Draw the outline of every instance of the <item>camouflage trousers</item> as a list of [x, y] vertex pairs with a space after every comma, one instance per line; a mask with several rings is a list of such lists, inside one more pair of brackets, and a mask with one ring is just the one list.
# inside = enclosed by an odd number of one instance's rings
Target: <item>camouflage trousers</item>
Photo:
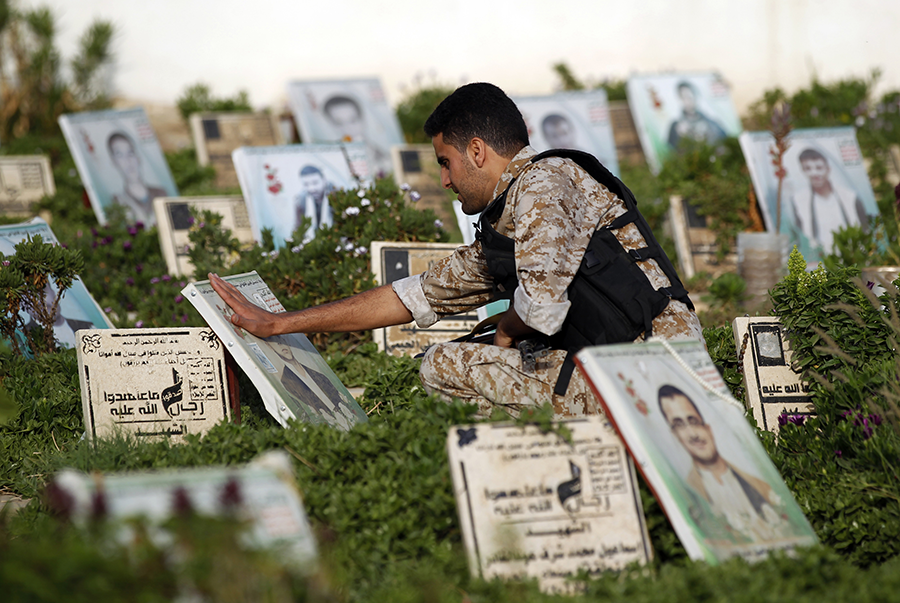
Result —
[[426, 390], [448, 401], [456, 398], [479, 407], [479, 416], [488, 418], [496, 407], [517, 418], [523, 409], [551, 403], [556, 417], [570, 417], [602, 413], [599, 403], [577, 368], [573, 373], [566, 394], [562, 396], [555, 395], [553, 391], [566, 355], [564, 350], [555, 350], [537, 362], [534, 372], [523, 371], [520, 352], [516, 349], [476, 343], [446, 343], [432, 346], [425, 355], [419, 375]]

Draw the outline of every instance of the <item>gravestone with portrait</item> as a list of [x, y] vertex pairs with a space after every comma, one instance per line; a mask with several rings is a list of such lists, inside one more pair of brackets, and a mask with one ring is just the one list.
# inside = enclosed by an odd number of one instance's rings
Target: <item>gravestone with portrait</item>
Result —
[[623, 568], [632, 562], [648, 563], [652, 554], [633, 465], [619, 437], [603, 417], [593, 416], [558, 423], [570, 431], [570, 440], [555, 431], [542, 432], [537, 425], [485, 424], [451, 427], [447, 441], [454, 491], [471, 573], [489, 580], [496, 577], [511, 579], [537, 578], [542, 591], [554, 593], [573, 593], [580, 585], [571, 579], [581, 572], [591, 576]]
[[375, 78], [363, 78], [344, 80], [299, 80], [288, 83], [288, 101], [294, 115], [301, 139], [306, 143], [336, 143], [347, 142], [364, 143], [373, 175], [380, 173], [388, 174], [392, 169], [391, 146], [405, 143], [395, 112], [388, 102], [379, 79]]
[[[263, 228], [271, 230], [276, 249], [286, 246], [290, 248], [312, 239], [319, 228], [329, 228], [334, 222], [328, 195], [335, 190], [356, 188], [364, 184], [371, 175], [365, 144], [357, 143], [328, 145], [324, 144], [304, 144], [267, 147], [242, 147], [233, 151], [233, 160], [249, 215], [252, 233], [257, 241], [261, 241]], [[305, 217], [310, 221], [306, 230], [295, 237], [294, 233]]]
[[59, 123], [98, 221], [104, 225], [107, 221], [107, 214], [113, 205], [122, 206], [128, 220], [151, 226], [155, 224], [153, 198], [165, 196], [171, 197], [179, 194], [156, 136], [144, 110], [140, 108], [76, 113], [59, 116]]
[[[422, 273], [436, 261], [443, 259], [452, 254], [459, 245], [450, 243], [391, 242], [374, 241], [371, 246], [372, 269], [378, 285], [390, 284], [397, 280]], [[477, 314], [473, 311], [469, 313], [447, 317], [428, 328], [420, 328], [413, 322], [408, 324], [376, 329], [373, 330], [373, 336], [380, 350], [397, 356], [404, 355], [414, 356], [423, 352], [432, 345], [449, 341], [468, 333], [478, 324]]]
[[91, 438], [130, 435], [140, 439], [166, 439], [173, 442], [182, 442], [187, 434], [204, 434], [218, 423], [231, 417], [230, 399], [226, 380], [224, 347], [211, 328], [173, 328], [82, 330], [78, 332], [77, 354], [86, 434]]
[[[71, 287], [65, 291], [62, 297], [58, 297], [58, 288], [55, 283], [50, 283], [45, 290], [45, 302], [49, 309], [58, 304], [53, 327], [55, 341], [63, 347], [70, 348], [76, 346], [76, 332], [81, 329], [112, 329], [113, 324], [88, 291], [80, 277], [76, 277]], [[0, 254], [10, 256], [15, 254], [15, 244], [41, 235], [43, 242], [59, 245], [58, 240], [48, 224], [42, 218], [36, 217], [26, 222], [6, 225], [0, 225]], [[20, 313], [25, 322], [24, 327], [27, 331], [40, 323], [26, 307]], [[17, 333], [17, 337], [24, 340], [24, 334]]]
[[455, 219], [453, 208], [453, 198], [441, 184], [440, 167], [437, 163], [433, 146], [419, 144], [417, 145], [394, 145], [391, 149], [393, 161], [395, 180], [399, 186], [409, 185], [410, 189], [422, 196], [415, 206], [422, 210], [431, 209], [444, 224], [452, 224]]
[[243, 146], [276, 146], [284, 143], [276, 116], [268, 113], [230, 112], [219, 112], [215, 113], [195, 113], [190, 116], [190, 126], [198, 161], [201, 166], [212, 165], [216, 171], [216, 186], [222, 188], [235, 187], [239, 185], [232, 158], [232, 151]]
[[718, 73], [710, 72], [674, 73], [653, 75], [647, 74], [630, 76], [626, 85], [628, 102], [647, 162], [653, 172], [658, 174], [665, 159], [685, 141], [696, 141], [714, 145], [731, 136], [737, 136], [743, 129], [731, 97], [729, 85]]
[[784, 421], [799, 421], [815, 412], [809, 393], [809, 385], [792, 366], [792, 349], [780, 320], [774, 317], [738, 317], [733, 322], [733, 330], [740, 366], [743, 370], [747, 401], [759, 428], [777, 433]]
[[[317, 548], [294, 477], [291, 459], [283, 450], [273, 450], [260, 455], [247, 464], [223, 467], [184, 468], [156, 471], [87, 474], [70, 469], [59, 471], [51, 482], [65, 494], [71, 505], [68, 510], [73, 520], [82, 525], [95, 518], [97, 501], [101, 499], [107, 518], [121, 521], [113, 535], [125, 549], [143, 547], [148, 537], [157, 547], [167, 547], [172, 541], [169, 518], [184, 513], [186, 509], [201, 516], [228, 517], [246, 523], [248, 529], [242, 535], [241, 546], [273, 548], [293, 565], [302, 567], [315, 561]], [[144, 532], [139, 535], [132, 520], [142, 520]]]
[[636, 344], [620, 344], [585, 348], [576, 355], [576, 362], [657, 499], [690, 558], [715, 564], [736, 556], [752, 562], [766, 557], [771, 551], [785, 551], [818, 543], [818, 538], [744, 415], [744, 406], [732, 397], [701, 341], [670, 342], [659, 340]]
[[699, 273], [706, 273], [713, 279], [725, 273], [735, 272], [737, 268], [737, 255], [732, 251], [720, 254], [716, 234], [708, 228], [706, 216], [700, 215], [695, 206], [691, 204], [689, 199], [684, 199], [680, 196], [670, 196], [669, 218], [678, 255], [679, 271], [682, 278], [689, 279]]
[[0, 156], [0, 216], [30, 216], [33, 205], [44, 197], [55, 195], [55, 184], [49, 159], [46, 155], [23, 156]]
[[[221, 227], [228, 230], [243, 245], [252, 245], [254, 240], [246, 205], [242, 196], [179, 197], [161, 197], [154, 200], [160, 244], [169, 274], [190, 276], [195, 272], [188, 253], [190, 229], [195, 223], [191, 212], [210, 211], [222, 217]], [[226, 263], [235, 261], [239, 258], [225, 258]]]
[[853, 126], [830, 128], [795, 129], [788, 136], [788, 148], [782, 159], [785, 172], [783, 181], [779, 182], [772, 160], [773, 136], [768, 132], [748, 132], [740, 135], [740, 143], [768, 232], [776, 234], [779, 189], [781, 194], [780, 233], [786, 235], [791, 245], [796, 245], [808, 263], [814, 266], [824, 256], [834, 251], [834, 234], [841, 228], [856, 226], [868, 231], [879, 211]]
[[[251, 380], [259, 393], [267, 411], [285, 428], [291, 420], [315, 423], [325, 423], [344, 430], [367, 420], [366, 414], [305, 335], [296, 333], [259, 338], [231, 323], [233, 311], [214, 290], [208, 280], [188, 284], [182, 292], [222, 341], [237, 364]], [[256, 272], [223, 277], [225, 281], [235, 287], [249, 302], [274, 313], [285, 312], [284, 308], [266, 284]]]
[[532, 147], [539, 152], [551, 149], [575, 149], [587, 152], [593, 155], [614, 174], [618, 174], [618, 160], [606, 92], [602, 88], [592, 90], [563, 92], [547, 96], [512, 97], [526, 122]]

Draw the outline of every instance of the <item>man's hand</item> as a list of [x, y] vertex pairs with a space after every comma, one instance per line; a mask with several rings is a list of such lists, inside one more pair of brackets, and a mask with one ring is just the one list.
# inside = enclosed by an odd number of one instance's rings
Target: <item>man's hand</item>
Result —
[[511, 306], [503, 315], [497, 326], [494, 338], [494, 345], [502, 347], [516, 347], [518, 341], [537, 331], [525, 324]]
[[235, 313], [230, 317], [232, 323], [258, 337], [262, 338], [284, 333], [279, 327], [280, 323], [279, 315], [263, 309], [251, 302], [232, 285], [215, 274], [209, 274], [210, 284], [216, 292]]

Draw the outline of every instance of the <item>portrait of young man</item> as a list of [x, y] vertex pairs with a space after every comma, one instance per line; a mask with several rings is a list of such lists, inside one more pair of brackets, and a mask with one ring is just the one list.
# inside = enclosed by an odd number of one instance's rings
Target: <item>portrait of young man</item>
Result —
[[[500, 410], [515, 416], [527, 407], [551, 402], [557, 417], [599, 414], [599, 404], [570, 357], [577, 350], [590, 344], [641, 341], [649, 335], [670, 339], [702, 339], [701, 328], [686, 291], [634, 205], [630, 192], [590, 156], [567, 150], [567, 156], [539, 156], [529, 144], [527, 125], [513, 101], [498, 87], [485, 83], [463, 85], [442, 101], [424, 124], [440, 166], [442, 186], [455, 192], [466, 214], [479, 217], [480, 233], [474, 244], [461, 247], [423, 272], [336, 302], [289, 313], [272, 314], [260, 309], [214, 274], [210, 282], [222, 299], [234, 308], [233, 323], [261, 337], [290, 332], [306, 333], [368, 330], [415, 321], [423, 329], [443, 318], [472, 310], [498, 299], [510, 299], [511, 307], [499, 320], [492, 344], [465, 342], [434, 345], [424, 356], [419, 374], [426, 389], [448, 400], [457, 399], [477, 405], [482, 416]], [[524, 362], [518, 344], [547, 346], [550, 350], [533, 364]], [[604, 268], [590, 271], [581, 264]]]

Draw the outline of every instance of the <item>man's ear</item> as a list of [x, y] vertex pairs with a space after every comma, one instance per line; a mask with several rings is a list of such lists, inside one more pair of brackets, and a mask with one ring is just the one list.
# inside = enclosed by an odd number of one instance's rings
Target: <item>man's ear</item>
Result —
[[482, 168], [487, 161], [489, 148], [483, 139], [474, 136], [469, 142], [466, 150], [470, 160], [477, 168]]

